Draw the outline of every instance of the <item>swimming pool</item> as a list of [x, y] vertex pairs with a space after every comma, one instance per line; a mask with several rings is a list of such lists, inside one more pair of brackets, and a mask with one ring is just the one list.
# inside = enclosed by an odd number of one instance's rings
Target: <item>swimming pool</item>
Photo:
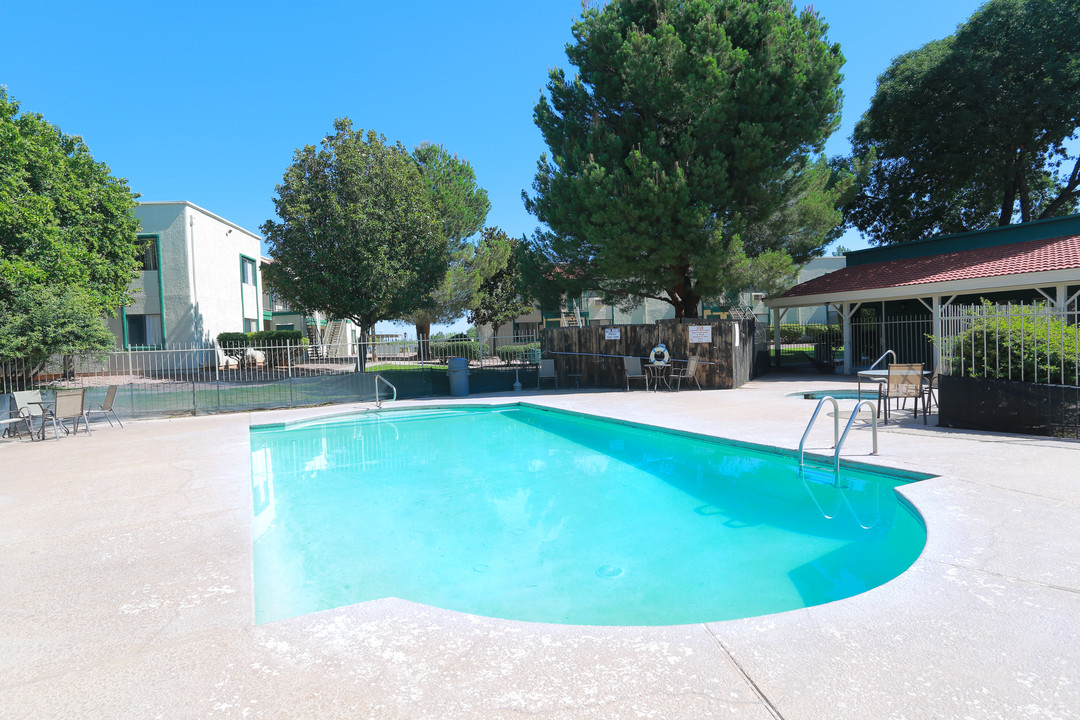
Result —
[[288, 425], [254, 427], [251, 432], [255, 599], [257, 623], [385, 597], [397, 597], [444, 608], [497, 618], [588, 625], [661, 625], [733, 619], [810, 606], [850, 596], [887, 582], [910, 566], [925, 544], [925, 529], [914, 511], [895, 494], [894, 487], [921, 477], [842, 468], [839, 489], [829, 466], [819, 464], [800, 471], [790, 453], [519, 404], [371, 412]]

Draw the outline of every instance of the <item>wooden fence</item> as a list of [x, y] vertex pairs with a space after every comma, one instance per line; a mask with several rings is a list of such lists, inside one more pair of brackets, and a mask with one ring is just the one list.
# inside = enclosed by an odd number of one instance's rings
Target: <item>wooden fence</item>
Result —
[[734, 320], [670, 319], [647, 325], [591, 326], [580, 328], [545, 328], [540, 331], [540, 343], [543, 358], [554, 358], [561, 388], [577, 380], [581, 385], [603, 387], [626, 387], [622, 357], [629, 356], [648, 360], [651, 351], [660, 341], [666, 345], [675, 368], [683, 368], [690, 355], [696, 355], [702, 360], [696, 375], [703, 389], [735, 389], [755, 376], [756, 351], [755, 344], [755, 319]]

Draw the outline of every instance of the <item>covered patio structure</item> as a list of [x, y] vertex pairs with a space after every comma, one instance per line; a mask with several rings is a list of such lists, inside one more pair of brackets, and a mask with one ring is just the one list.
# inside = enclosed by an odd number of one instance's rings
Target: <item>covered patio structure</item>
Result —
[[[848, 253], [846, 267], [792, 287], [766, 303], [777, 315], [773, 323], [775, 348], [780, 348], [780, 322], [789, 308], [826, 305], [835, 308], [843, 322], [843, 373], [850, 374], [856, 370], [852, 338], [852, 321], [858, 309], [880, 303], [883, 322], [888, 308], [901, 304], [930, 314], [934, 337], [941, 337], [943, 309], [952, 305], [978, 303], [984, 298], [998, 303], [1043, 301], [1063, 311], [1076, 304], [1080, 291], [1080, 214], [1071, 216], [910, 242]], [[935, 367], [940, 358], [935, 350]]]

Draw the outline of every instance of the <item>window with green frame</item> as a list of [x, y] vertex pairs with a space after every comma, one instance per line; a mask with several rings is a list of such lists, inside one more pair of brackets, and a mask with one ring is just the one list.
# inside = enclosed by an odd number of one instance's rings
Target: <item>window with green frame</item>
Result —
[[141, 252], [139, 258], [142, 271], [158, 271], [158, 247], [157, 236], [140, 236], [140, 240], [150, 242]]
[[242, 283], [249, 285], [256, 285], [255, 270], [255, 262], [251, 258], [241, 257]]

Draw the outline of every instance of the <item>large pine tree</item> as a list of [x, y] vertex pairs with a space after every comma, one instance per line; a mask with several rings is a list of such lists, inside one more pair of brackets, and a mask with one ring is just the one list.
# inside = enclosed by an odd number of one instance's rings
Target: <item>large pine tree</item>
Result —
[[551, 71], [546, 93], [535, 106], [535, 119], [551, 152], [540, 159], [531, 197], [524, 194], [527, 209], [548, 227], [533, 239], [538, 254], [557, 266], [569, 292], [588, 287], [607, 301], [624, 305], [651, 296], [671, 303], [679, 317], [695, 317], [700, 299], [745, 286], [757, 261], [759, 267], [790, 267], [792, 260], [802, 261], [821, 247], [788, 249], [783, 238], [747, 245], [742, 236], [746, 229], [769, 218], [798, 190], [803, 169], [839, 121], [841, 53], [824, 38], [827, 27], [812, 10], [797, 12], [789, 0], [613, 0], [602, 7], [587, 9], [573, 28], [574, 41], [566, 51], [578, 74], [569, 79], [561, 68]]

